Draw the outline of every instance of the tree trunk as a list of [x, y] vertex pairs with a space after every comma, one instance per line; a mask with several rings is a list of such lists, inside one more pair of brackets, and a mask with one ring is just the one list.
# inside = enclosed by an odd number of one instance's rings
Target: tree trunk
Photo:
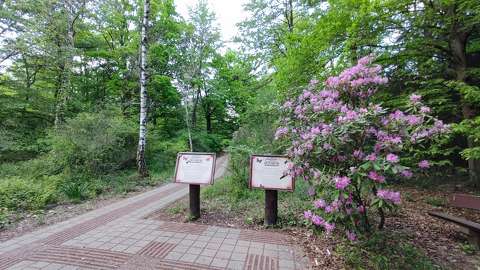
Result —
[[64, 122], [65, 110], [67, 103], [68, 97], [71, 91], [71, 70], [73, 65], [74, 35], [74, 26], [76, 18], [75, 17], [73, 5], [69, 0], [65, 0], [63, 3], [63, 7], [67, 22], [67, 34], [64, 42], [60, 41], [60, 46], [64, 48], [60, 50], [60, 54], [61, 64], [60, 71], [61, 69], [60, 81], [56, 103], [55, 116], [55, 121], [54, 123], [55, 129], [58, 129], [63, 122]]
[[147, 31], [150, 8], [150, 0], [144, 0], [144, 11], [142, 27], [141, 34], [141, 41], [140, 64], [140, 110], [139, 133], [139, 139], [137, 153], [137, 164], [138, 172], [141, 177], [148, 177], [148, 172], [145, 160], [146, 132], [147, 134], [146, 124], [147, 126], [147, 91], [146, 87], [147, 67]]
[[206, 127], [207, 133], [212, 133], [212, 114], [208, 107], [207, 109], [209, 110], [206, 113]]
[[196, 117], [198, 106], [198, 105], [200, 98], [200, 87], [198, 87], [197, 91], [195, 94], [194, 100], [193, 101], [193, 105], [191, 119], [191, 125], [192, 129], [195, 129], [196, 125]]
[[[455, 72], [456, 80], [463, 83], [466, 83], [467, 57], [466, 50], [466, 46], [469, 34], [462, 30], [461, 26], [456, 21], [452, 26], [449, 41], [449, 45], [452, 56], [452, 66]], [[469, 176], [470, 180], [473, 184], [480, 185], [480, 160], [476, 159], [468, 159]], [[476, 116], [476, 112], [468, 102], [462, 99], [462, 109], [463, 119], [470, 119]], [[469, 148], [475, 147], [478, 145], [472, 139], [467, 137], [467, 144]], [[455, 16], [455, 10], [453, 6], [449, 10], [450, 16]]]

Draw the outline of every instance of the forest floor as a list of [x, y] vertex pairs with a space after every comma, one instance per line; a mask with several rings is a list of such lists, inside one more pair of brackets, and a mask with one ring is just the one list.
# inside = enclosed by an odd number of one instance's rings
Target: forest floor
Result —
[[440, 211], [467, 218], [480, 223], [480, 213], [472, 210], [460, 209], [449, 207], [447, 203], [448, 197], [453, 191], [454, 187], [442, 187], [441, 191], [435, 191], [413, 187], [397, 187], [403, 194], [402, 208], [387, 217], [386, 226], [383, 232], [372, 239], [352, 244], [346, 241], [342, 235], [331, 235], [317, 234], [302, 226], [285, 226], [285, 222], [276, 228], [267, 228], [262, 224], [261, 219], [263, 208], [257, 204], [263, 201], [257, 201], [256, 209], [252, 211], [252, 205], [245, 207], [229, 207], [227, 201], [208, 198], [202, 198], [202, 216], [197, 220], [191, 222], [188, 218], [188, 197], [183, 199], [153, 214], [154, 218], [178, 222], [189, 222], [235, 228], [276, 231], [290, 236], [295, 243], [302, 245], [312, 264], [317, 269], [370, 268], [376, 267], [395, 269], [417, 265], [416, 269], [480, 269], [480, 253], [469, 244], [465, 236], [458, 229], [456, 225], [429, 216], [427, 211]]

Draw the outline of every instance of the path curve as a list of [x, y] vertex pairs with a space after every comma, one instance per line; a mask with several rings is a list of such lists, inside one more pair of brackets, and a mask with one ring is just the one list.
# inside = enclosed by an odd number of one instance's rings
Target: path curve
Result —
[[[278, 233], [236, 229], [187, 223], [178, 223], [146, 218], [152, 213], [180, 199], [188, 194], [188, 185], [172, 183], [92, 211], [76, 217], [9, 240], [0, 244], [0, 270], [38, 269], [53, 270], [91, 269], [95, 270], [118, 269], [122, 270], [177, 269], [199, 270], [218, 269], [255, 269], [260, 270], [287, 269], [306, 269], [307, 263], [298, 247], [287, 245], [286, 236]], [[228, 155], [217, 158], [215, 179], [225, 175], [228, 164]]]

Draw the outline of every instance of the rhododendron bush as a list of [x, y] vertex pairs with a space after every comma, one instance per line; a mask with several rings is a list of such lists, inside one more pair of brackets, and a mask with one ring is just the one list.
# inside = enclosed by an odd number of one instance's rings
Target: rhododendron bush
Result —
[[378, 226], [383, 228], [385, 211], [391, 209], [401, 203], [401, 195], [387, 186], [389, 179], [401, 177], [410, 179], [417, 170], [427, 169], [431, 164], [426, 160], [418, 161], [417, 166], [410, 168], [402, 164], [411, 149], [429, 141], [437, 139], [450, 128], [442, 122], [430, 115], [430, 108], [422, 104], [421, 96], [414, 94], [410, 96], [408, 109], [387, 111], [379, 104], [372, 103], [371, 98], [380, 86], [388, 83], [387, 78], [381, 76], [381, 66], [372, 64], [372, 57], [366, 57], [359, 60], [357, 65], [345, 70], [338, 76], [329, 78], [322, 84], [313, 79], [300, 96], [286, 102], [283, 106], [285, 116], [282, 120], [282, 126], [277, 129], [276, 138], [289, 143], [288, 154], [292, 162], [289, 173], [293, 176], [309, 182], [311, 187], [308, 191], [313, 201], [310, 209], [306, 209], [304, 216], [312, 226], [330, 232], [337, 228], [345, 229], [347, 238], [354, 241], [358, 233], [370, 231], [373, 226], [370, 213], [375, 211], [379, 217]]

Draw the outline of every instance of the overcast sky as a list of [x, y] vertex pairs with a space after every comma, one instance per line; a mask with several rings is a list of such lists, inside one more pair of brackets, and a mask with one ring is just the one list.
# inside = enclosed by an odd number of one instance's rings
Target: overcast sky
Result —
[[[222, 39], [226, 42], [230, 41], [237, 33], [237, 29], [235, 24], [241, 21], [247, 16], [243, 9], [242, 5], [249, 0], [208, 0], [209, 7], [216, 15], [217, 21], [221, 31]], [[198, 0], [175, 0], [177, 10], [184, 18], [188, 18], [188, 8], [195, 6]], [[225, 43], [226, 46], [233, 47], [231, 43]]]

